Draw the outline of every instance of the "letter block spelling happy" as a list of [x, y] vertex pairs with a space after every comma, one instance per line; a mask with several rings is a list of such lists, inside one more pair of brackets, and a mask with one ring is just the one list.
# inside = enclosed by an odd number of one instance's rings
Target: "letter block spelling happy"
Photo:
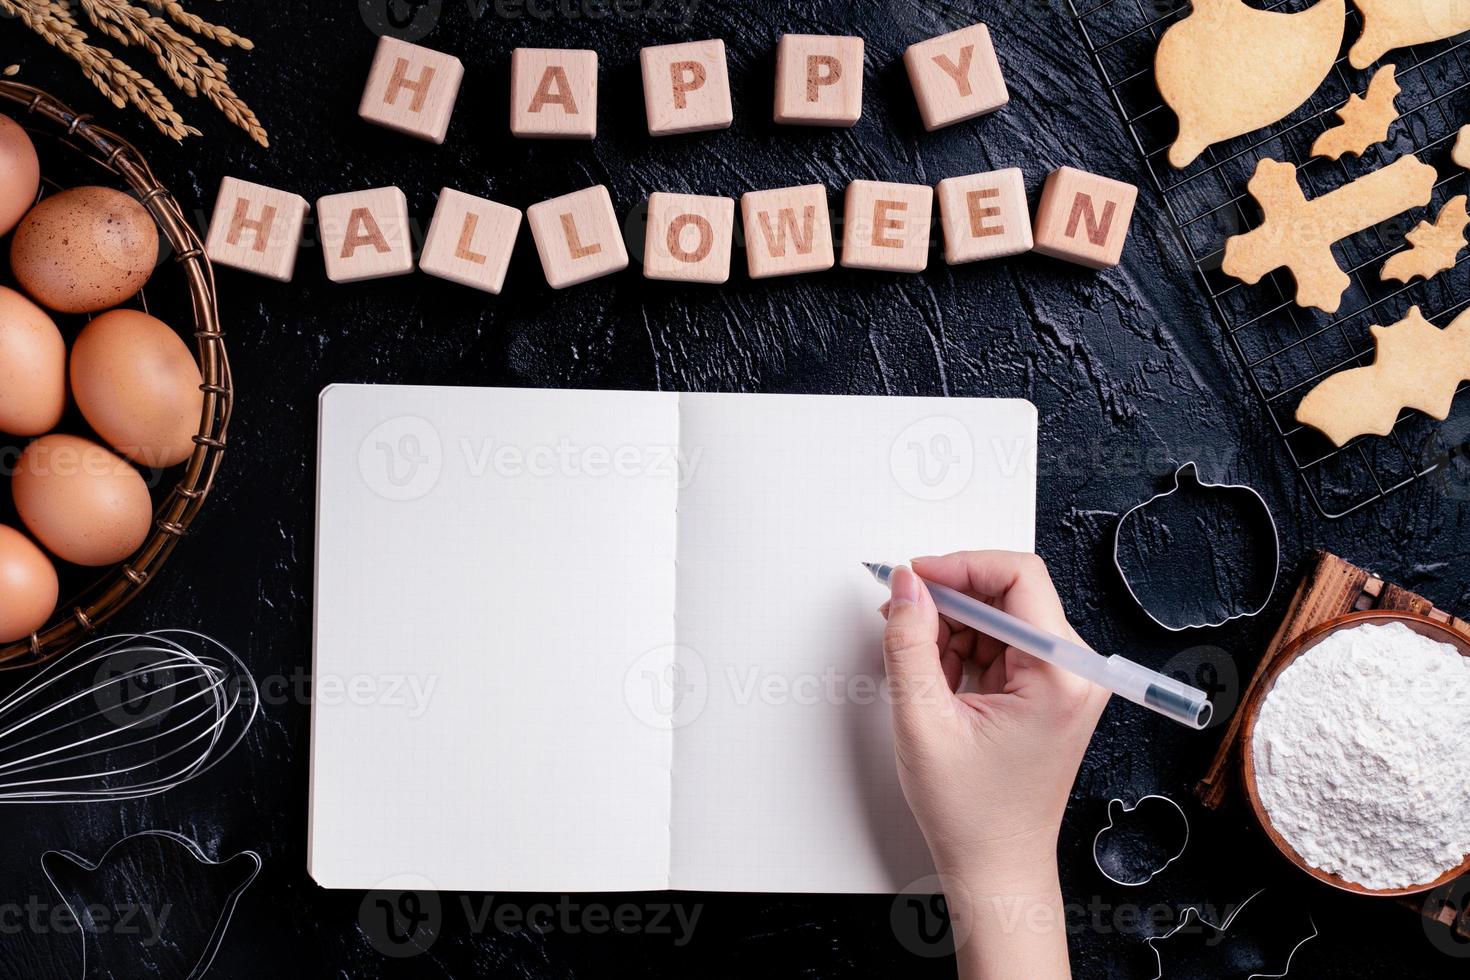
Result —
[[399, 188], [391, 186], [326, 196], [317, 200], [318, 229], [324, 256], [326, 274], [330, 280], [341, 283], [408, 274], [414, 267], [406, 198]]
[[1052, 173], [1045, 184], [1033, 227], [1034, 249], [1040, 253], [1097, 269], [1110, 268], [1118, 264], [1128, 234], [1137, 194], [1136, 186], [1063, 166]]
[[304, 222], [309, 206], [305, 199], [295, 194], [226, 176], [222, 181], [206, 239], [206, 252], [213, 263], [239, 269], [282, 282], [291, 281], [302, 236]]
[[994, 111], [1007, 104], [1009, 96], [987, 27], [981, 23], [909, 46], [905, 53], [904, 60], [926, 130], [930, 131]]
[[648, 131], [653, 136], [678, 134], [729, 128], [732, 123], [733, 115], [724, 41], [718, 39], [648, 47], [641, 49], [640, 58]]
[[750, 192], [742, 195], [741, 206], [749, 275], [755, 279], [826, 270], [834, 265], [833, 241], [825, 186], [820, 184]]
[[419, 260], [419, 269], [428, 274], [495, 294], [501, 291], [522, 218], [518, 209], [445, 187], [441, 191]]
[[644, 276], [650, 279], [720, 284], [728, 281], [733, 237], [734, 200], [724, 197], [661, 193], [652, 193], [649, 198], [644, 258]]
[[850, 182], [845, 195], [843, 244], [841, 263], [846, 268], [904, 272], [921, 272], [927, 267], [934, 191], [930, 186], [861, 180]]
[[1023, 173], [1018, 167], [1002, 170], [943, 179], [938, 183], [937, 190], [945, 243], [945, 261], [952, 265], [1023, 253], [1033, 248], [1032, 230]]
[[440, 144], [444, 141], [463, 75], [463, 65], [457, 57], [385, 36], [380, 38], [359, 107], [359, 116], [368, 122]]
[[815, 125], [850, 127], [861, 117], [864, 43], [861, 37], [852, 37], [786, 34], [780, 40], [777, 53], [774, 118], [777, 124]]
[[511, 54], [510, 127], [514, 136], [593, 140], [597, 132], [597, 83], [598, 57], [596, 51], [584, 50], [515, 48]]
[[619, 223], [606, 186], [597, 185], [536, 204], [527, 208], [527, 218], [548, 283], [555, 290], [621, 271], [628, 266], [628, 258]]

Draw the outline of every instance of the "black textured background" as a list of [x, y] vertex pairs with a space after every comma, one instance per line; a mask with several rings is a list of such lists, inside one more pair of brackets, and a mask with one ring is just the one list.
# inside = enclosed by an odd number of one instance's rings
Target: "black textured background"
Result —
[[[326, 282], [316, 248], [302, 252], [295, 283], [284, 286], [221, 269], [218, 285], [240, 400], [223, 475], [197, 528], [147, 595], [114, 624], [119, 628], [195, 627], [233, 646], [259, 678], [299, 676], [310, 668], [315, 395], [328, 382], [357, 382], [1024, 397], [1038, 404], [1042, 430], [1038, 540], [1078, 628], [1091, 643], [1159, 667], [1214, 663], [1231, 699], [1234, 674], [1248, 676], [1312, 547], [1328, 547], [1452, 608], [1470, 609], [1466, 496], [1430, 482], [1340, 523], [1319, 520], [1300, 493], [1201, 300], [1151, 189], [1145, 186], [1121, 268], [1098, 274], [1034, 255], [949, 269], [936, 253], [924, 275], [845, 271], [751, 283], [737, 251], [733, 280], [723, 288], [651, 283], [629, 272], [558, 293], [546, 288], [528, 235], [521, 235], [503, 297], [490, 297], [422, 275], [343, 287]], [[426, 44], [459, 55], [468, 71], [446, 144], [439, 148], [362, 124], [354, 110], [389, 0], [325, 3], [192, 5], [256, 40], [255, 52], [228, 54], [235, 84], [270, 129], [272, 148], [263, 152], [193, 100], [180, 107], [206, 135], [177, 147], [101, 101], [75, 70], [12, 21], [0, 20], [0, 62], [135, 138], [184, 205], [206, 217], [221, 177], [230, 174], [316, 196], [396, 182], [422, 229], [443, 184], [519, 206], [595, 183], [607, 183], [620, 213], [631, 214], [654, 189], [722, 193], [821, 181], [834, 196], [854, 177], [916, 182], [1019, 165], [1034, 196], [1049, 170], [1064, 163], [1143, 184], [1143, 171], [1088, 62], [1063, 0], [756, 4], [729, 0], [479, 0], [421, 4]], [[699, 921], [687, 945], [666, 935], [474, 930], [455, 896], [443, 896], [443, 930], [421, 955], [391, 959], [360, 893], [325, 893], [305, 875], [308, 706], [302, 698], [274, 698], [237, 754], [204, 779], [159, 798], [123, 805], [0, 809], [0, 903], [53, 902], [39, 863], [42, 851], [63, 846], [93, 859], [120, 836], [148, 827], [180, 830], [222, 856], [254, 847], [266, 866], [243, 899], [213, 977], [948, 976], [952, 960], [914, 955], [915, 933], [892, 925], [888, 897], [673, 895]], [[1078, 977], [1154, 977], [1141, 910], [1200, 904], [1223, 910], [1264, 886], [1272, 903], [1172, 975], [1245, 976], [1259, 950], [1290, 946], [1309, 912], [1322, 934], [1297, 955], [1296, 976], [1463, 976], [1464, 962], [1437, 949], [1411, 912], [1322, 889], [1285, 865], [1239, 810], [1207, 816], [1187, 798], [1219, 735], [1190, 733], [1119, 702], [1107, 711], [1076, 787], [1060, 851]], [[1267, 615], [1214, 630], [1172, 636], [1133, 607], [1110, 567], [1111, 530], [1120, 511], [1162, 488], [1176, 463], [1197, 458], [1205, 475], [1258, 485], [1282, 525], [1284, 583]], [[990, 24], [1013, 98], [1000, 114], [924, 134], [900, 60], [905, 45], [977, 20]], [[600, 137], [591, 145], [512, 140], [507, 129], [508, 56], [516, 45], [595, 48], [601, 56]], [[863, 120], [852, 130], [778, 128], [769, 121], [776, 38], [786, 32], [862, 34], [868, 46]], [[653, 141], [645, 135], [636, 54], [643, 45], [713, 36], [726, 39], [736, 108], [733, 130]], [[1188, 856], [1151, 886], [1113, 887], [1093, 869], [1088, 850], [1109, 798], [1151, 792], [1186, 801], [1195, 829]], [[33, 979], [79, 973], [78, 937], [0, 915], [0, 974]], [[131, 975], [173, 976], [165, 966], [200, 940], [182, 925], [174, 941]], [[170, 901], [200, 906], [212, 890], [186, 873], [169, 884]], [[579, 906], [664, 903], [670, 896], [576, 896]], [[495, 896], [522, 908], [541, 896]]]

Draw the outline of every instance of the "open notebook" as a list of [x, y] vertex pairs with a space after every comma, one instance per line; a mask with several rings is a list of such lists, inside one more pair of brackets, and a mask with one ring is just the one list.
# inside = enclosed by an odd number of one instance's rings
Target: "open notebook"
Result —
[[666, 889], [894, 893], [933, 869], [897, 783], [884, 689], [878, 587], [858, 563], [971, 547], [1033, 549], [1036, 413], [1027, 401], [364, 386], [330, 386], [321, 397], [309, 872], [324, 887], [369, 889], [398, 880], [440, 890], [599, 891]]

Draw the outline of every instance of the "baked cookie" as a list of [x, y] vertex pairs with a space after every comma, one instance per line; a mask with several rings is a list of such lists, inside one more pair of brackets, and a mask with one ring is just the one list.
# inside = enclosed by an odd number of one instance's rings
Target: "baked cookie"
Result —
[[1390, 50], [1445, 39], [1470, 30], [1470, 4], [1463, 0], [1354, 0], [1362, 15], [1364, 24], [1362, 34], [1349, 51], [1349, 62], [1357, 69], [1366, 68]]
[[1364, 96], [1352, 94], [1338, 112], [1340, 124], [1323, 132], [1312, 145], [1311, 154], [1337, 160], [1346, 152], [1360, 157], [1369, 147], [1386, 139], [1391, 125], [1398, 117], [1395, 101], [1401, 90], [1395, 76], [1396, 66], [1389, 63], [1374, 75]]
[[1433, 223], [1424, 221], [1405, 236], [1412, 247], [1394, 254], [1385, 263], [1381, 271], [1381, 280], [1407, 282], [1416, 277], [1428, 279], [1455, 266], [1458, 255], [1465, 245], [1465, 230], [1470, 221], [1465, 194], [1448, 200]]

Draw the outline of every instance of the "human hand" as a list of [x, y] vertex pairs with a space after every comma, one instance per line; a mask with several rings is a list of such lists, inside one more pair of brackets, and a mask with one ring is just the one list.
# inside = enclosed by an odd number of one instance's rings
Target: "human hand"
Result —
[[[885, 666], [892, 692], [899, 781], [942, 875], [960, 880], [975, 896], [1049, 893], [1055, 890], [1057, 834], [1073, 781], [1109, 693], [1071, 673], [940, 617], [922, 577], [977, 597], [1054, 634], [1082, 643], [1068, 622], [1044, 562], [1031, 554], [985, 551], [919, 559], [893, 572], [884, 641]], [[967, 667], [976, 680], [974, 692], [956, 693]]]

